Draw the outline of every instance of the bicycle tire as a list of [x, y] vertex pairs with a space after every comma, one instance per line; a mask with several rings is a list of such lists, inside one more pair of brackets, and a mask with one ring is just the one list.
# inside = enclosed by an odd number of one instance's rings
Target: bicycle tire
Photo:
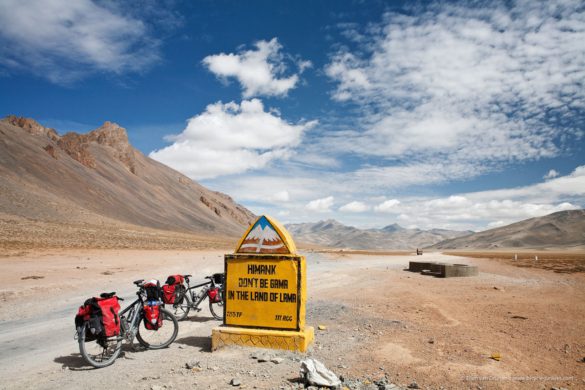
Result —
[[163, 327], [166, 325], [168, 328], [170, 322], [174, 328], [171, 337], [167, 340], [158, 344], [153, 344], [144, 339], [141, 334], [141, 330], [146, 332], [146, 328], [144, 328], [144, 320], [142, 317], [139, 325], [138, 330], [136, 334], [136, 338], [143, 347], [147, 349], [160, 349], [168, 347], [172, 342], [174, 342], [178, 334], [178, 322], [174, 315], [168, 310], [164, 308], [160, 307], [160, 310], [163, 315]]
[[83, 329], [78, 330], [78, 339], [80, 352], [86, 362], [96, 368], [102, 368], [113, 364], [120, 354], [122, 345], [122, 336], [113, 336], [107, 339], [107, 343], [115, 342], [116, 343], [111, 355], [104, 360], [98, 360], [96, 354], [95, 356], [89, 352], [89, 347], [96, 349], [96, 351], [103, 350], [102, 354], [102, 358], [104, 357], [104, 353], [109, 349], [100, 345], [97, 340], [87, 341], [86, 343], [86, 335], [87, 327], [84, 325]]
[[177, 321], [181, 321], [185, 319], [188, 315], [191, 308], [191, 301], [189, 297], [189, 293], [186, 289], [182, 294], [183, 295], [177, 299], [181, 303], [176, 304], [168, 305], [171, 312], [175, 317]]
[[213, 302], [208, 297], [209, 301], [209, 308], [212, 315], [216, 320], [223, 320], [224, 316], [224, 299], [222, 290], [220, 289], [218, 293], [219, 293], [221, 297], [221, 301], [219, 302]]

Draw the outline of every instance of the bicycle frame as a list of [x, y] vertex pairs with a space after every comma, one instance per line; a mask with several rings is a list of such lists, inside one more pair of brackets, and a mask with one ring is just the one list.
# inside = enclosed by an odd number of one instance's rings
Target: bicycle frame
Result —
[[[191, 292], [191, 296], [192, 302], [190, 308], [197, 309], [200, 304], [207, 298], [207, 294], [210, 288], [215, 286], [212, 280], [192, 286], [191, 287], [187, 279], [187, 286], [186, 294]], [[201, 294], [198, 298], [195, 303], [195, 295], [193, 290], [200, 288], [206, 286], [201, 290]]]
[[[141, 312], [143, 303], [141, 299], [139, 298], [129, 305], [119, 313], [119, 316], [121, 324], [121, 336], [124, 338], [129, 338], [126, 336], [130, 331], [132, 335], [131, 338], [133, 339], [139, 326], [140, 322], [142, 319]], [[126, 313], [129, 313], [128, 318], [126, 318]]]

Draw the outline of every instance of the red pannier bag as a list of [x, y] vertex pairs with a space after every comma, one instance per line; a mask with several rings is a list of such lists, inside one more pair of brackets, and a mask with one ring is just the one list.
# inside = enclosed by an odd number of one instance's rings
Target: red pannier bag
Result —
[[212, 288], [208, 290], [208, 296], [211, 303], [217, 303], [221, 302], [221, 296], [219, 290], [219, 288], [215, 287], [217, 288]]
[[184, 277], [181, 275], [172, 275], [167, 278], [166, 283], [162, 288], [163, 292], [163, 302], [166, 304], [175, 304], [177, 297], [182, 290], [181, 287], [184, 281]]
[[181, 275], [172, 275], [168, 277], [166, 283], [168, 285], [173, 285], [182, 284], [184, 281], [184, 277]]
[[153, 330], [158, 330], [163, 324], [163, 318], [161, 310], [160, 312], [160, 307], [158, 303], [151, 303], [144, 305], [144, 322], [146, 329]]
[[162, 287], [163, 293], [163, 302], [166, 304], [173, 304], [175, 303], [176, 295], [175, 296], [176, 285], [170, 285], [166, 284]]
[[120, 334], [120, 322], [118, 314], [120, 309], [120, 305], [116, 296], [108, 298], [96, 298], [98, 306], [100, 307], [102, 314], [102, 320], [106, 337], [116, 336]]
[[118, 301], [118, 297], [110, 293], [98, 298], [98, 297], [91, 298], [85, 301], [84, 305], [79, 307], [75, 320], [76, 328], [82, 327], [85, 322], [89, 324], [88, 328], [89, 332], [86, 335], [86, 340], [90, 341], [100, 337], [108, 337], [120, 335], [120, 320], [118, 315], [120, 308]]

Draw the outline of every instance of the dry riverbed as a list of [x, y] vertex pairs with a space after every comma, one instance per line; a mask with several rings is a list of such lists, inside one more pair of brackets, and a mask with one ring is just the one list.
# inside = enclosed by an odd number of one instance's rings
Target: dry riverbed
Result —
[[[316, 330], [316, 342], [307, 354], [240, 348], [229, 348], [210, 353], [210, 330], [218, 324], [205, 309], [180, 323], [179, 337], [169, 349], [158, 351], [135, 350], [125, 345], [123, 356], [110, 367], [96, 371], [86, 365], [79, 355], [74, 333], [73, 318], [77, 307], [86, 298], [102, 291], [117, 291], [123, 297], [131, 298], [134, 293], [132, 280], [155, 277], [164, 280], [167, 275], [180, 272], [203, 276], [222, 270], [225, 250], [190, 251], [88, 250], [18, 252], [0, 259], [0, 389], [32, 389], [124, 388], [135, 389], [192, 388], [227, 389], [234, 378], [241, 388], [278, 389], [298, 388], [300, 360], [307, 356], [315, 357], [343, 378], [350, 388], [378, 388], [373, 383], [382, 379], [405, 387], [415, 382], [420, 388], [503, 389], [585, 388], [585, 329], [585, 277], [582, 273], [568, 274], [533, 268], [522, 268], [492, 260], [465, 257], [457, 258], [435, 253], [424, 253], [423, 260], [477, 264], [481, 275], [470, 278], [439, 279], [405, 271], [409, 260], [421, 260], [421, 256], [398, 254], [392, 256], [337, 253], [308, 253], [308, 299], [307, 324], [326, 325], [326, 330]], [[500, 362], [489, 358], [492, 353], [502, 354]]]

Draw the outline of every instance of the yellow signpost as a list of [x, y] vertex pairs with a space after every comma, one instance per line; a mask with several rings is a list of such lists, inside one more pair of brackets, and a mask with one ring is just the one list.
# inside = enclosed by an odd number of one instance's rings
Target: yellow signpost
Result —
[[314, 328], [305, 326], [306, 282], [306, 259], [296, 254], [296, 247], [288, 232], [278, 222], [267, 216], [261, 216], [251, 225], [238, 244], [235, 253], [225, 255], [225, 287], [224, 325], [212, 330], [212, 350], [231, 344], [300, 351], [305, 352], [314, 337]]

